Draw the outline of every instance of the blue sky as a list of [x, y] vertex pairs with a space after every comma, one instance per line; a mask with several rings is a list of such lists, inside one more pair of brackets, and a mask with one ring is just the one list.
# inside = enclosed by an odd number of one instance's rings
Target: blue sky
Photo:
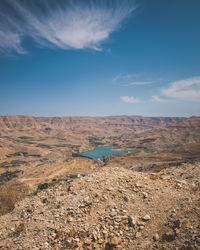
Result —
[[128, 0], [87, 0], [83, 1], [73, 0], [62, 0], [58, 1], [48, 0], [1, 0], [0, 9], [0, 115], [16, 115], [59, 116], [64, 115], [77, 116], [132, 115], [155, 116], [185, 116], [200, 115], [200, 0], [142, 0], [138, 1]]

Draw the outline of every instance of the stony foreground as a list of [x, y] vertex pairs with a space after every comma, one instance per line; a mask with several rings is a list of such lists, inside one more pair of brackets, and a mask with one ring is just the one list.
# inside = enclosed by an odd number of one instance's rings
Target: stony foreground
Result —
[[175, 168], [171, 167], [163, 170], [157, 173], [140, 173], [118, 167], [105, 167], [87, 176], [74, 179], [67, 178], [60, 182], [52, 185], [46, 189], [35, 194], [16, 204], [15, 209], [9, 214], [0, 217], [0, 249], [200, 249], [200, 163], [186, 164]]

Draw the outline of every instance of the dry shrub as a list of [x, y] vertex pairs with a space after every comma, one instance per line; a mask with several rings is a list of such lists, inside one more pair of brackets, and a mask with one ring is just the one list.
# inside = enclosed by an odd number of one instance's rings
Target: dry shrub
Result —
[[16, 202], [23, 199], [26, 195], [28, 192], [28, 187], [20, 183], [15, 182], [11, 182], [0, 186], [0, 216], [10, 212], [14, 209], [15, 205]]
[[21, 235], [19, 234], [26, 231], [26, 227], [25, 222], [23, 222], [17, 225], [15, 225], [14, 235], [15, 234], [17, 236]]
[[168, 168], [170, 166], [164, 165], [160, 165], [162, 166], [157, 166], [153, 168], [153, 172], [156, 173], [157, 173], [163, 170], [164, 169]]
[[160, 177], [156, 174], [152, 174], [148, 177], [152, 180], [156, 180]]

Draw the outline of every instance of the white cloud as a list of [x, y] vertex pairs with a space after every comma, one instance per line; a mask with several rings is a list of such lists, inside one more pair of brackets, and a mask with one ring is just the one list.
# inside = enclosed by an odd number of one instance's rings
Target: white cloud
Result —
[[161, 91], [162, 95], [168, 97], [180, 100], [187, 101], [200, 102], [200, 77], [198, 76], [196, 77], [194, 77], [183, 80], [172, 82], [169, 87], [165, 88], [164, 87]]
[[136, 74], [125, 74], [127, 75], [120, 74], [114, 77], [113, 80], [114, 81], [126, 81], [132, 79], [137, 78], [141, 76], [141, 74], [134, 73]]
[[159, 98], [161, 97], [155, 95], [153, 96], [152, 97], [150, 101], [157, 102], [171, 102], [171, 100], [167, 99]]
[[[0, 12], [0, 21], [4, 21], [1, 29], [0, 27], [0, 51], [14, 50], [18, 53], [23, 53], [22, 42], [24, 37], [32, 37], [39, 45], [46, 46], [57, 47], [63, 49], [83, 49], [88, 48], [96, 50], [101, 50], [101, 43], [107, 39], [112, 32], [118, 29], [122, 21], [134, 11], [135, 7], [132, 1], [128, 0], [123, 0], [119, 1], [115, 0], [108, 1], [96, 1], [90, 0], [80, 1], [76, 0], [72, 1], [63, 1], [37, 0], [28, 2], [16, 0], [6, 0], [11, 5], [9, 6], [15, 14], [9, 12], [5, 14]], [[8, 43], [4, 42], [8, 40]]]
[[132, 96], [121, 96], [120, 98], [123, 102], [128, 103], [140, 103], [141, 101], [139, 99]]
[[122, 85], [124, 86], [128, 86], [141, 85], [147, 85], [153, 83], [150, 81], [134, 81], [136, 82], [132, 82]]
[[21, 54], [25, 53], [25, 51], [21, 46], [21, 38], [19, 34], [14, 32], [9, 32], [11, 31], [2, 32], [0, 29], [0, 52], [5, 53], [9, 53], [10, 50], [16, 51], [17, 53]]
[[143, 74], [139, 73], [134, 73], [130, 74], [124, 74], [126, 75], [120, 74], [114, 77], [112, 81], [117, 83], [120, 86], [129, 87], [127, 86], [143, 85], [147, 85], [152, 83], [152, 81], [150, 81], [138, 80], [139, 77], [140, 79]]

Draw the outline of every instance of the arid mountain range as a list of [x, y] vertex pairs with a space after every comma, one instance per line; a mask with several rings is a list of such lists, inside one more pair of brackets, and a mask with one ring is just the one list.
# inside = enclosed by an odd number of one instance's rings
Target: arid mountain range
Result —
[[[147, 117], [134, 116], [98, 117], [40, 117], [18, 116], [0, 116], [0, 172], [21, 170], [24, 172], [22, 180], [32, 186], [39, 184], [41, 179], [41, 175], [50, 178], [66, 171], [70, 171], [84, 173], [93, 171], [96, 168], [85, 159], [74, 158], [72, 154], [92, 149], [97, 146], [110, 145], [116, 150], [125, 149], [129, 149], [131, 152], [121, 155], [115, 155], [107, 157], [107, 164], [115, 165], [142, 171], [146, 171], [160, 165], [174, 165], [194, 161], [200, 159], [200, 117], [183, 118]], [[39, 171], [34, 167], [39, 165]], [[52, 168], [49, 172], [49, 164]], [[32, 184], [28, 181], [33, 180]]]
[[115, 147], [124, 148], [146, 147], [150, 150], [161, 147], [171, 147], [175, 145], [181, 145], [191, 143], [198, 143], [200, 140], [199, 126], [200, 122], [200, 117], [183, 118], [159, 117], [124, 116], [102, 117], [40, 117], [18, 116], [0, 116], [0, 157], [20, 152], [25, 152], [25, 154], [39, 155], [50, 157], [58, 158], [58, 156], [68, 155], [74, 152], [87, 150], [99, 145], [113, 144]]

